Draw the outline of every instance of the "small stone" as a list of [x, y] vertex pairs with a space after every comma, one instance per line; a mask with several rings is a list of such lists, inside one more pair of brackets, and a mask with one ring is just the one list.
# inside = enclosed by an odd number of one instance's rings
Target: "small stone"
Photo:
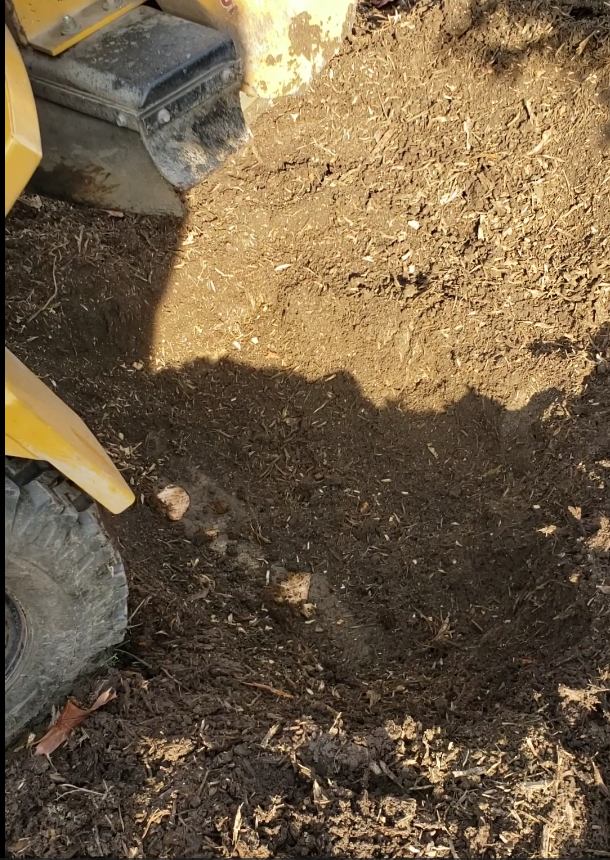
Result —
[[195, 536], [197, 543], [211, 543], [218, 538], [219, 534], [219, 530], [212, 528], [206, 528], [208, 529], [203, 529]]

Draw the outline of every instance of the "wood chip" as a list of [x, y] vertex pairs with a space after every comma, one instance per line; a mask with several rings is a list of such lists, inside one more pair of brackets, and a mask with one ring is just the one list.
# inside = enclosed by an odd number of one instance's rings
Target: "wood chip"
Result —
[[286, 579], [281, 582], [271, 586], [269, 592], [272, 600], [279, 605], [291, 605], [296, 606], [308, 600], [311, 581], [311, 576], [308, 572], [290, 574]]
[[235, 817], [233, 825], [232, 834], [232, 839], [234, 848], [237, 843], [239, 836], [240, 829], [242, 820], [242, 811], [243, 805], [243, 801], [238, 808]]
[[602, 794], [606, 797], [610, 797], [610, 791], [606, 785], [600, 770], [594, 761], [591, 761], [592, 766], [595, 784], [600, 790]]
[[174, 521], [179, 521], [184, 516], [190, 505], [190, 497], [184, 488], [178, 485], [170, 484], [157, 492], [155, 496], [156, 504], [169, 520]]

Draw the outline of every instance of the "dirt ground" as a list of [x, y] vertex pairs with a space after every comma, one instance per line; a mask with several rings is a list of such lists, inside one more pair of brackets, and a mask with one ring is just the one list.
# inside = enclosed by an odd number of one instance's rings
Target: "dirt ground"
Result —
[[[129, 638], [101, 673], [118, 685], [118, 699], [92, 717], [48, 760], [22, 742], [6, 760], [6, 857], [610, 857], [610, 324], [610, 15], [606, 2], [553, 0], [442, 5], [425, 2], [361, 8], [351, 39], [308, 94], [275, 107], [256, 121], [252, 143], [193, 195], [185, 223], [88, 212], [26, 196], [6, 221], [7, 345], [88, 420], [136, 490], [138, 503], [114, 522], [131, 580]], [[166, 481], [186, 487], [192, 502], [182, 521], [170, 522], [149, 500]], [[76, 693], [86, 701], [99, 679], [86, 679]], [[282, 582], [302, 587], [292, 606]]]

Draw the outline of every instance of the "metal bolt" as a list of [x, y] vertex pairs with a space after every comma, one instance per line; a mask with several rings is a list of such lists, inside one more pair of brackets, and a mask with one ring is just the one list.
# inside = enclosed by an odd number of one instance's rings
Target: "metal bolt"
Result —
[[171, 115], [167, 109], [161, 109], [157, 115], [157, 119], [159, 123], [164, 124], [169, 123], [171, 119]]
[[62, 18], [62, 22], [61, 35], [68, 35], [73, 34], [79, 30], [80, 28], [76, 21], [72, 16], [67, 15]]
[[123, 127], [126, 126], [127, 122], [127, 117], [122, 113], [118, 113], [116, 117], [116, 122], [119, 127]]

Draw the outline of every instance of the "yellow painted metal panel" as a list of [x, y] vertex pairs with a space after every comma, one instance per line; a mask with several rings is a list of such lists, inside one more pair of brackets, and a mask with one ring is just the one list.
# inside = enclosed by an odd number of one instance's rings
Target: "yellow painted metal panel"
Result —
[[84, 422], [11, 353], [5, 349], [5, 455], [48, 461], [80, 488], [113, 513], [120, 513], [132, 504], [134, 496], [128, 485]]
[[245, 68], [245, 94], [269, 100], [284, 95], [296, 93], [308, 85], [338, 49], [354, 19], [356, 0], [158, 0], [161, 8], [177, 16], [212, 26], [231, 35], [239, 49]]
[[145, 0], [10, 0], [11, 17], [18, 22], [20, 32], [31, 46], [45, 53], [56, 56], [130, 10], [142, 4]]
[[41, 158], [42, 153], [37, 115], [34, 99], [26, 70], [18, 48], [8, 28], [5, 25], [5, 216], [29, 181]]

